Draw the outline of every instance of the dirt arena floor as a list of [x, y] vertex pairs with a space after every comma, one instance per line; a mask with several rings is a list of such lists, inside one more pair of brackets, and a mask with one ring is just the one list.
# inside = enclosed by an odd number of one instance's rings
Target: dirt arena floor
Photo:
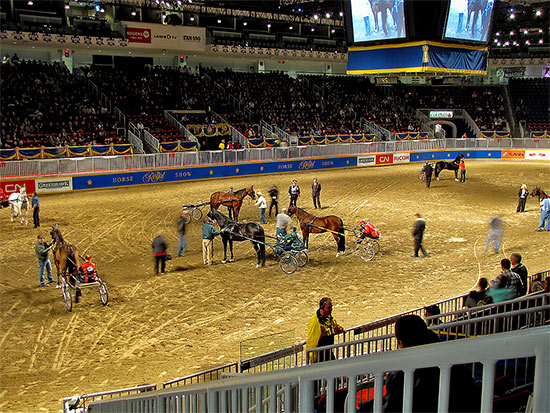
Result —
[[[42, 228], [34, 229], [10, 222], [7, 210], [0, 210], [0, 254], [1, 366], [0, 411], [58, 411], [63, 397], [168, 380], [238, 360], [240, 341], [289, 330], [297, 343], [306, 338], [306, 325], [322, 296], [331, 296], [334, 303], [333, 315], [347, 328], [467, 292], [480, 275], [493, 279], [499, 272], [499, 260], [520, 251], [531, 274], [549, 268], [550, 233], [534, 231], [539, 222], [538, 202], [530, 197], [525, 214], [515, 214], [519, 185], [550, 187], [550, 164], [537, 161], [468, 161], [468, 182], [461, 184], [454, 181], [451, 171], [442, 171], [442, 181], [434, 181], [430, 191], [417, 178], [421, 164], [241, 178], [41, 196]], [[273, 183], [281, 188], [283, 204], [287, 202], [286, 191], [292, 178], [298, 179], [303, 195], [298, 205], [313, 212], [310, 185], [315, 176], [322, 184], [323, 215], [338, 214], [349, 227], [366, 217], [382, 231], [381, 251], [372, 262], [364, 263], [356, 254], [335, 258], [336, 244], [328, 234], [310, 236], [310, 264], [291, 275], [284, 274], [269, 251], [266, 268], [255, 269], [255, 254], [249, 242], [235, 244], [236, 263], [221, 265], [221, 240], [215, 239], [215, 266], [203, 267], [201, 255], [201, 224], [193, 221], [188, 230], [188, 254], [168, 262], [168, 274], [154, 276], [150, 242], [159, 230], [169, 238], [169, 252], [176, 256], [178, 215], [182, 205], [208, 198], [211, 192], [252, 185], [265, 193]], [[84, 290], [83, 301], [67, 312], [55, 284], [39, 289], [38, 269], [34, 246], [38, 232], [48, 234], [51, 224], [58, 224], [66, 238], [84, 253], [91, 254], [103, 279], [107, 282], [111, 301], [104, 308], [95, 289]], [[501, 254], [483, 253], [489, 218], [500, 214], [507, 225]], [[424, 245], [432, 256], [413, 260], [411, 231], [416, 211], [425, 216], [427, 227]], [[240, 218], [259, 222], [259, 209], [246, 200]], [[268, 234], [275, 234], [275, 220], [271, 217], [265, 227]]]

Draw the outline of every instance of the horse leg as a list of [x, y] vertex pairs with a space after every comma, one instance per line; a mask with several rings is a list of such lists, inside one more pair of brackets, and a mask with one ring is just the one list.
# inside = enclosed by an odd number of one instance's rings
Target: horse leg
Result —
[[229, 243], [231, 258], [230, 256], [229, 262], [233, 262], [235, 261], [234, 257], [233, 248], [233, 243], [232, 239], [229, 238]]
[[259, 268], [261, 264], [261, 255], [259, 246], [257, 242], [251, 241], [252, 244], [255, 251], [257, 255], [257, 263], [256, 268]]
[[221, 263], [224, 264], [227, 262], [227, 242], [228, 242], [226, 238], [222, 236], [222, 241], [224, 249], [224, 257]]

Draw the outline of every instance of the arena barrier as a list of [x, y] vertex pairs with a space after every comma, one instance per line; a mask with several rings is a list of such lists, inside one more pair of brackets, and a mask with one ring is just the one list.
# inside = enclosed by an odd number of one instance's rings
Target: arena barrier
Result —
[[[438, 143], [429, 141], [394, 141], [392, 146], [386, 142], [359, 144], [348, 144], [338, 151], [355, 151], [347, 155], [337, 155], [324, 156], [319, 146], [203, 152], [159, 154], [155, 156], [121, 157], [108, 159], [100, 158], [84, 158], [76, 162], [72, 159], [30, 162], [25, 165], [25, 178], [13, 168], [11, 162], [0, 165], [0, 187], [7, 193], [18, 192], [18, 186], [25, 184], [28, 192], [48, 193], [78, 190], [101, 189], [141, 185], [236, 177], [323, 170], [330, 169], [387, 165], [440, 160], [453, 161], [458, 154], [464, 154], [467, 159], [536, 159], [541, 160], [550, 159], [550, 150], [536, 149], [458, 149], [442, 150], [426, 148], [418, 150], [407, 149], [418, 145], [427, 146]], [[396, 147], [403, 150], [379, 152], [381, 143], [384, 149]], [[194, 160], [204, 162], [185, 162], [185, 154]], [[161, 156], [163, 161], [160, 166], [158, 161]], [[74, 170], [75, 166], [83, 170]]]

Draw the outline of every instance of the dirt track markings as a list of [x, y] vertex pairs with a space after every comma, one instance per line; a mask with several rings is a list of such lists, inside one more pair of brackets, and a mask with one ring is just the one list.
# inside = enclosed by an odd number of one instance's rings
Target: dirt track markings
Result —
[[78, 317], [76, 313], [72, 313], [72, 315], [63, 332], [63, 334], [58, 344], [57, 350], [52, 366], [52, 370], [57, 371], [62, 371], [66, 370], [70, 368], [70, 363], [66, 363], [64, 368], [61, 368], [65, 359], [65, 354], [72, 354], [69, 350], [71, 348], [70, 343], [74, 333], [74, 330], [77, 324]]

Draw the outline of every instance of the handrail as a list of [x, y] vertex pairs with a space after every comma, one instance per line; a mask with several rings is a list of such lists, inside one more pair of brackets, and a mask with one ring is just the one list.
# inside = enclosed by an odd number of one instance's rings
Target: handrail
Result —
[[142, 136], [144, 140], [151, 148], [154, 152], [158, 153], [160, 152], [159, 148], [160, 144], [158, 139], [152, 135], [149, 131], [144, 129], [142, 132]]

